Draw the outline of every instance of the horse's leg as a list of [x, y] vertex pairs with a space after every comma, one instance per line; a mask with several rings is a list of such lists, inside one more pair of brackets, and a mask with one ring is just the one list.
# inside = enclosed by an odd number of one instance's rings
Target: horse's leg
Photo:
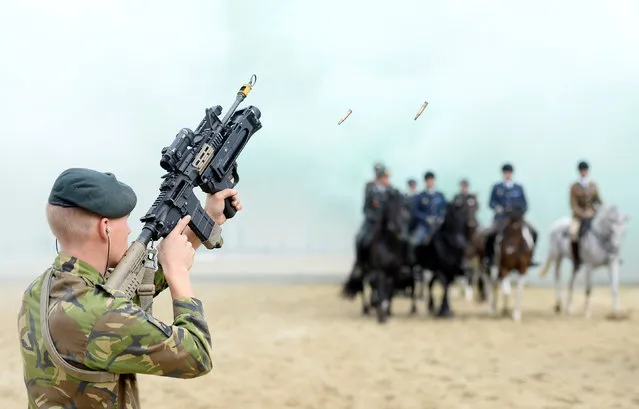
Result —
[[473, 297], [472, 280], [472, 269], [471, 271], [470, 269], [465, 271], [465, 273], [462, 277], [462, 282], [464, 293], [464, 297], [467, 302], [468, 302], [472, 301]]
[[362, 277], [362, 291], [361, 295], [362, 299], [362, 314], [365, 315], [369, 315], [370, 305], [367, 299], [367, 289], [369, 290], [370, 294], [370, 298], [372, 298], [372, 289], [368, 286], [370, 285], [367, 278], [366, 277]]
[[502, 314], [507, 316], [509, 312], [509, 305], [510, 297], [512, 289], [510, 279], [511, 281], [511, 275], [503, 270], [499, 272], [499, 276], [501, 279], [501, 287], [503, 295], [503, 299]]
[[450, 280], [446, 278], [442, 272], [439, 275], [443, 286], [443, 295], [442, 300], [438, 314], [437, 313], [438, 317], [451, 317], [453, 314], [450, 308], [449, 301], [449, 290], [452, 283], [454, 283], [454, 279]]
[[477, 282], [476, 285], [479, 296], [478, 302], [482, 302], [487, 301], [488, 297], [488, 288], [487, 283], [485, 279], [484, 274], [482, 270], [481, 270], [476, 273], [476, 277]]
[[562, 258], [560, 257], [556, 260], [555, 269], [555, 298], [556, 302], [555, 307], [555, 311], [558, 315], [561, 311], [562, 301], [562, 293], [561, 272], [561, 268], [560, 270]]
[[386, 280], [383, 271], [376, 271], [375, 277], [377, 294], [377, 304], [376, 302], [377, 318], [379, 323], [385, 323], [388, 317], [387, 312], [389, 303], [388, 298], [388, 292]]
[[617, 317], [620, 312], [619, 289], [619, 274], [620, 260], [615, 258], [609, 264], [610, 283], [612, 296], [612, 311], [613, 317]]
[[592, 289], [592, 274], [593, 268], [589, 265], [584, 266], [585, 282], [585, 290], [584, 311], [584, 315], [586, 318], [590, 318], [590, 297]]
[[425, 271], [419, 266], [417, 266], [417, 272], [415, 273], [416, 279], [419, 284], [419, 291], [417, 297], [419, 299], [424, 299], [424, 292], [425, 284], [424, 286], [425, 276]]
[[492, 283], [492, 296], [490, 306], [490, 314], [492, 315], [496, 314], [498, 296], [499, 294], [499, 289], [501, 282], [501, 277], [498, 276], [497, 279], [493, 280]]
[[392, 304], [392, 300], [395, 292], [394, 289], [394, 283], [393, 279], [389, 277], [389, 278], [386, 279], [386, 283], [388, 290], [388, 296], [387, 315], [390, 317], [392, 314], [392, 307], [391, 309]]
[[525, 274], [520, 271], [517, 275], [517, 291], [515, 301], [515, 308], [513, 312], [512, 317], [514, 321], [520, 321], [522, 316], [521, 310], [523, 290], [525, 282]]
[[416, 296], [416, 289], [417, 281], [413, 279], [413, 284], [411, 287], [411, 307], [410, 314], [412, 315], [417, 313]]
[[435, 274], [432, 274], [429, 280], [428, 287], [428, 294], [427, 309], [430, 314], [433, 314], [435, 310], [432, 289], [436, 278]]
[[581, 268], [578, 270], [573, 269], [568, 288], [567, 292], [566, 311], [567, 314], [570, 315], [572, 314], [572, 302], [574, 286], [576, 279], [578, 273]]
[[484, 288], [486, 295], [486, 300], [488, 305], [488, 309], [489, 315], [494, 315], [493, 302], [493, 298], [495, 295], [493, 289], [493, 285], [489, 270], [482, 268], [481, 273], [482, 282], [484, 283]]

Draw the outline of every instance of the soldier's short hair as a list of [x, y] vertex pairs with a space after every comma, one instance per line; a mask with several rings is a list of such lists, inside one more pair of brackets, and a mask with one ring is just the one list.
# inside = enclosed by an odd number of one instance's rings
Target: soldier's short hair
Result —
[[68, 207], [46, 204], [46, 217], [52, 233], [61, 243], [65, 244], [81, 242], [90, 239], [93, 229], [102, 217], [79, 207]]

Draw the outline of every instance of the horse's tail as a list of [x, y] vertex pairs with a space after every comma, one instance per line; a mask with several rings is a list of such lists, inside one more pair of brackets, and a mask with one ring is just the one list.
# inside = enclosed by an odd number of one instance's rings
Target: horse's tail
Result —
[[351, 299], [355, 297], [358, 293], [363, 291], [363, 272], [360, 266], [358, 266], [356, 262], [351, 273], [343, 285], [341, 291], [341, 296], [345, 298]]
[[544, 277], [547, 273], [552, 264], [557, 261], [557, 260], [555, 256], [552, 252], [549, 252], [549, 253], [544, 264], [541, 269], [539, 273], [541, 277]]
[[540, 276], [543, 277], [545, 276], [550, 268], [553, 264], [558, 262], [561, 257], [561, 229], [556, 226], [551, 230], [550, 239], [548, 255], [545, 262], [540, 271]]

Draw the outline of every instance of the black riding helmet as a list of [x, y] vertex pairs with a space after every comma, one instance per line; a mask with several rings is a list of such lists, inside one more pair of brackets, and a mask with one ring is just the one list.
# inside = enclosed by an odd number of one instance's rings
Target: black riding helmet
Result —
[[514, 170], [513, 166], [509, 163], [507, 163], [503, 165], [501, 170], [503, 171], [501, 172], [513, 172]]
[[582, 161], [578, 163], [578, 169], [579, 171], [584, 170], [588, 170], [589, 168], [588, 162]]
[[426, 180], [431, 179], [435, 179], [435, 174], [431, 171], [429, 171], [425, 173], [424, 178]]

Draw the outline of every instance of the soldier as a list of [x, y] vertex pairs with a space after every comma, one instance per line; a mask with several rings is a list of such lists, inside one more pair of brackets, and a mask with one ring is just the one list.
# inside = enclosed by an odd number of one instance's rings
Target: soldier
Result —
[[[212, 369], [210, 332], [203, 314], [203, 306], [192, 290], [189, 275], [196, 248], [201, 244], [193, 232], [187, 227], [190, 217], [182, 218], [173, 230], [158, 246], [159, 268], [155, 277], [155, 296], [168, 287], [173, 301], [174, 322], [168, 325], [149, 315], [121, 292], [104, 287], [107, 270], [116, 266], [127, 250], [129, 233], [128, 218], [137, 201], [134, 191], [111, 174], [88, 169], [72, 168], [61, 173], [53, 184], [46, 209], [48, 223], [61, 248], [51, 267], [32, 282], [24, 292], [18, 322], [23, 369], [29, 408], [135, 408], [139, 407], [136, 373], [182, 378], [194, 378], [206, 374]], [[224, 223], [224, 198], [231, 197], [235, 209], [242, 210], [235, 190], [227, 189], [206, 197], [205, 211], [219, 224]]]
[[460, 192], [453, 198], [453, 202], [461, 204], [464, 202], [471, 207], [477, 208], [477, 198], [475, 194], [469, 193], [469, 183], [466, 179], [462, 179], [459, 184], [460, 188]]
[[415, 248], [421, 245], [427, 245], [434, 234], [443, 221], [447, 202], [443, 194], [435, 189], [435, 176], [433, 172], [429, 171], [425, 174], [426, 190], [414, 196], [414, 203], [413, 208], [416, 226], [412, 232], [409, 242], [409, 256], [411, 264], [415, 264]]
[[[364, 197], [367, 197], [369, 190], [376, 182], [378, 171], [384, 167], [385, 166], [381, 163], [378, 162], [374, 164], [374, 169], [373, 167], [374, 173], [374, 177], [375, 179], [366, 183], [365, 188], [365, 192]], [[363, 211], [366, 212], [366, 209], [364, 204], [364, 208]]]
[[[501, 234], [507, 223], [508, 217], [508, 212], [519, 207], [524, 214], [527, 210], [527, 202], [523, 186], [513, 181], [512, 176], [514, 169], [511, 164], [504, 164], [502, 170], [504, 180], [494, 185], [491, 192], [489, 207], [495, 212], [493, 222], [487, 231], [488, 235], [486, 241], [485, 256], [481, 264], [487, 269], [491, 264], [494, 251], [494, 245], [496, 237]], [[534, 241], [535, 245], [537, 241], [537, 232], [529, 223], [525, 221], [527, 226], [530, 231]], [[531, 262], [531, 266], [538, 265], [535, 262]]]
[[408, 190], [406, 194], [407, 197], [412, 197], [416, 195], [417, 193], [417, 185], [416, 180], [411, 178], [407, 181]]
[[376, 178], [367, 189], [364, 204], [364, 210], [365, 218], [356, 238], [356, 247], [358, 250], [358, 255], [362, 251], [367, 249], [370, 244], [375, 223], [379, 220], [381, 207], [386, 196], [387, 191], [390, 185], [389, 172], [381, 163], [376, 169]]
[[576, 272], [580, 265], [579, 243], [580, 233], [583, 233], [582, 228], [583, 222], [588, 222], [594, 217], [598, 207], [602, 204], [597, 185], [588, 178], [589, 166], [585, 161], [581, 161], [578, 165], [578, 170], [580, 174], [580, 179], [572, 184], [570, 190], [570, 205], [572, 213], [572, 219], [570, 227], [570, 231], [573, 260], [573, 267]]

